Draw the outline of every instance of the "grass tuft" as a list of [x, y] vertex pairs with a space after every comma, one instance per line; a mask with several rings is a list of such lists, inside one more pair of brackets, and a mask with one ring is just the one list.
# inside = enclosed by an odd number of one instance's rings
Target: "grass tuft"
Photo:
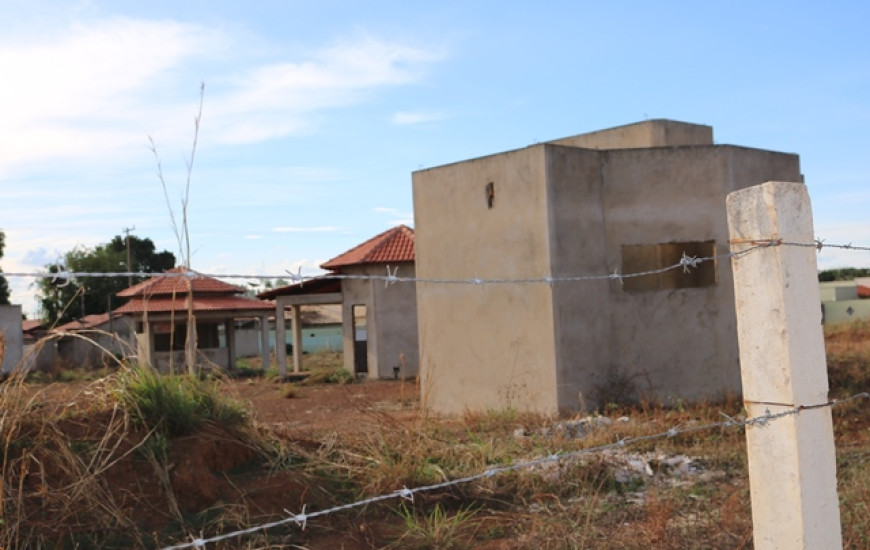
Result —
[[397, 542], [401, 548], [418, 549], [427, 549], [434, 548], [448, 550], [474, 547], [474, 537], [480, 523], [475, 519], [477, 512], [474, 506], [470, 505], [461, 507], [451, 515], [440, 503], [436, 503], [433, 509], [427, 513], [421, 513], [403, 503], [399, 505], [398, 514], [403, 520], [405, 532]]
[[221, 394], [217, 386], [217, 382], [209, 382], [187, 374], [173, 374], [163, 375], [149, 368], [132, 368], [120, 373], [116, 379], [115, 396], [122, 405], [129, 409], [134, 419], [150, 427], [159, 427], [171, 436], [185, 435], [192, 432], [208, 421], [227, 426], [239, 425], [247, 419], [247, 412], [243, 405]]

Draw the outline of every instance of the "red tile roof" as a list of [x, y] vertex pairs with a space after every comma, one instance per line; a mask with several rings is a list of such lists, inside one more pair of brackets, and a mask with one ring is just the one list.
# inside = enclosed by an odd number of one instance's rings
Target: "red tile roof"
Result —
[[414, 230], [404, 225], [400, 225], [376, 236], [321, 265], [322, 269], [334, 269], [356, 265], [401, 262], [413, 262], [415, 258], [415, 251]]
[[[274, 310], [274, 304], [238, 295], [244, 292], [243, 288], [226, 283], [214, 278], [194, 273], [195, 277], [191, 278], [184, 276], [175, 277], [155, 276], [117, 293], [119, 297], [131, 297], [131, 301], [113, 311], [117, 314], [140, 314], [144, 312], [186, 312], [188, 308], [188, 280], [192, 283], [194, 312], [254, 312]], [[189, 270], [184, 267], [176, 267], [168, 272], [184, 274]]]
[[27, 319], [22, 321], [22, 331], [26, 333], [27, 332], [43, 328], [44, 320], [36, 319], [31, 320]]
[[[193, 312], [238, 312], [242, 311], [251, 312], [259, 312], [274, 311], [275, 307], [273, 303], [248, 298], [241, 296], [200, 296], [194, 295], [193, 300]], [[186, 295], [179, 294], [175, 298], [163, 296], [147, 299], [134, 299], [113, 311], [122, 314], [140, 314], [147, 310], [150, 313], [162, 313], [175, 311], [181, 313], [186, 313], [188, 304]]]
[[[149, 296], [168, 296], [186, 293], [188, 289], [188, 278], [184, 276], [169, 277], [165, 276], [154, 276], [142, 282], [116, 293], [120, 297]], [[244, 293], [244, 289], [221, 281], [192, 272], [197, 276], [191, 279], [193, 286], [193, 290], [195, 294], [207, 293], [234, 294]], [[186, 267], [176, 267], [166, 272], [183, 274], [188, 271]]]
[[322, 278], [319, 278], [271, 289], [258, 294], [258, 298], [263, 299], [274, 299], [281, 296], [287, 296], [317, 294], [334, 293], [342, 293], [341, 280], [327, 275]]
[[[109, 319], [109, 313], [104, 313], [102, 314], [91, 314], [79, 319], [74, 320], [68, 323], [55, 327], [54, 330], [61, 332], [69, 332], [79, 330], [84, 330], [97, 328], [101, 325], [108, 323]], [[115, 312], [112, 318], [116, 319], [121, 316]]]

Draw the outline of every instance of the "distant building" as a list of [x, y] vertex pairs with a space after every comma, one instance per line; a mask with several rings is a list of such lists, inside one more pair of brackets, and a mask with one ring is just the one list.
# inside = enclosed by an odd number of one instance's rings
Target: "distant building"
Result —
[[822, 320], [825, 325], [829, 325], [870, 319], [870, 282], [870, 278], [865, 277], [847, 281], [820, 282], [820, 292], [822, 304]]
[[[386, 277], [386, 266], [397, 269], [400, 277], [414, 277], [415, 237], [412, 228], [400, 225], [375, 236], [320, 266], [331, 271], [334, 275], [283, 287], [260, 293], [259, 298], [275, 300], [277, 312], [290, 307], [293, 313], [293, 327], [295, 347], [301, 345], [302, 331], [301, 308], [308, 305], [341, 304], [344, 364], [347, 370], [361, 376], [373, 379], [416, 376], [418, 369], [417, 318], [415, 284], [384, 285], [384, 279], [374, 280], [364, 278], [368, 276]], [[294, 370], [301, 369], [301, 354], [293, 354]], [[286, 356], [279, 351], [279, 363], [286, 367]], [[283, 340], [283, 327], [279, 327], [278, 341]]]
[[[328, 351], [341, 352], [343, 348], [343, 336], [340, 305], [312, 305], [301, 308], [301, 323], [302, 331], [301, 336], [303, 353], [315, 353], [321, 351]], [[242, 320], [236, 322], [236, 335], [239, 357], [255, 356], [259, 354], [261, 333], [258, 320]], [[275, 330], [269, 330], [269, 346], [274, 352], [275, 346]], [[283, 342], [288, 354], [292, 354], [292, 342]], [[289, 323], [293, 316], [285, 315], [285, 322]], [[222, 343], [225, 336], [221, 333]]]
[[[263, 364], [268, 365], [270, 360], [268, 335], [269, 318], [274, 309], [272, 304], [242, 296], [244, 289], [225, 283], [214, 278], [192, 273], [192, 277], [182, 276], [155, 276], [117, 293], [118, 297], [129, 298], [127, 303], [116, 309], [115, 313], [131, 316], [135, 322], [138, 360], [162, 370], [183, 370], [185, 365], [185, 347], [188, 331], [188, 311], [192, 310], [196, 321], [197, 363], [215, 365], [225, 368], [233, 368], [238, 354], [235, 335], [236, 319], [259, 319], [261, 330], [261, 353]], [[171, 271], [183, 273], [188, 269], [180, 266]], [[188, 285], [192, 285], [192, 298], [189, 294]], [[220, 336], [223, 329], [225, 336], [223, 342]]]
[[115, 359], [136, 354], [136, 343], [132, 319], [114, 312], [108, 313], [88, 315], [84, 317], [56, 327], [48, 332], [55, 337], [52, 343], [56, 351], [55, 362], [64, 367], [80, 367], [93, 368], [103, 366], [116, 366]]
[[[683, 254], [702, 259], [729, 252], [725, 197], [730, 192], [768, 181], [802, 181], [798, 155], [714, 143], [712, 127], [665, 120], [648, 121], [533, 145], [526, 148], [413, 172], [417, 276], [422, 279], [529, 279], [647, 272], [678, 263]], [[507, 407], [544, 412], [590, 407], [625, 398], [698, 399], [741, 390], [731, 265], [727, 260], [706, 261], [688, 272], [679, 269], [642, 277], [542, 283], [457, 284], [417, 283], [421, 389], [425, 404], [435, 411], [449, 413]]]
[[22, 327], [23, 339], [25, 346], [34, 343], [46, 335], [48, 331], [43, 320], [39, 319], [24, 319], [22, 322]]

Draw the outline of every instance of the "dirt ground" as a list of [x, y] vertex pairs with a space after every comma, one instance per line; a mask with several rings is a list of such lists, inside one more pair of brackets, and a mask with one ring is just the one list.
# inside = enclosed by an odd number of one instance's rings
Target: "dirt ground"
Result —
[[[320, 490], [317, 481], [296, 470], [278, 471], [253, 467], [258, 455], [247, 443], [219, 426], [212, 426], [190, 435], [174, 439], [162, 470], [142, 458], [139, 452], [126, 453], [102, 473], [107, 491], [93, 498], [112, 502], [142, 529], [156, 532], [168, 528], [177, 518], [219, 510], [226, 514], [231, 504], [250, 515], [246, 521], [255, 524], [286, 515], [285, 509], [301, 510], [304, 505], [318, 510], [335, 504], [334, 499]], [[222, 391], [232, 397], [246, 402], [255, 422], [285, 440], [316, 448], [317, 442], [330, 435], [355, 437], [378, 429], [411, 426], [419, 419], [418, 389], [413, 381], [376, 381], [347, 384], [292, 385], [292, 397], [286, 397], [288, 386], [260, 378], [220, 381]], [[73, 381], [29, 385], [26, 393], [48, 417], [71, 418], [57, 424], [61, 440], [100, 441], [109, 431], [111, 410], [94, 413], [94, 400], [100, 399], [102, 382]], [[320, 520], [318, 526], [302, 533], [292, 529], [294, 542], [308, 548], [370, 548], [357, 531], [347, 528], [348, 517], [339, 516]], [[52, 483], [27, 475], [22, 486], [26, 494], [45, 493], [44, 484], [63, 488], [69, 481], [63, 467], [52, 465], [43, 477]], [[76, 513], [64, 519], [63, 526], [56, 529], [40, 520], [37, 528], [45, 533], [57, 531], [58, 538], [104, 520]], [[64, 508], [65, 493], [58, 489], [56, 510], [42, 502], [21, 501], [37, 520], [45, 508], [57, 516]], [[143, 435], [134, 430], [125, 435], [135, 440]], [[227, 547], [249, 547], [242, 541], [229, 543]], [[53, 459], [48, 455], [38, 457], [42, 464]], [[104, 541], [105, 547], [119, 547]], [[126, 449], [131, 445], [125, 442], [120, 449]], [[208, 530], [221, 530], [213, 524]], [[154, 544], [139, 541], [144, 547]], [[50, 491], [49, 503], [55, 495]]]
[[419, 417], [419, 389], [414, 381], [391, 381], [381, 380], [350, 384], [294, 385], [294, 397], [285, 397], [280, 384], [259, 379], [227, 382], [226, 390], [228, 394], [249, 403], [257, 422], [278, 426], [299, 433], [348, 432], [374, 429], [386, 422], [411, 422]]
[[[255, 421], [270, 425], [277, 425], [303, 433], [356, 431], [375, 427], [386, 421], [412, 421], [418, 419], [419, 389], [414, 381], [402, 381], [382, 380], [348, 384], [321, 384], [308, 386], [293, 384], [293, 397], [284, 396], [284, 385], [260, 378], [222, 381], [221, 388], [224, 393], [246, 403]], [[35, 385], [30, 387], [31, 394], [43, 404], [43, 408], [74, 409], [88, 403], [89, 396], [97, 393], [99, 382], [74, 381]]]
[[[347, 384], [290, 385], [259, 378], [220, 381], [222, 392], [245, 403], [266, 442], [286, 441], [289, 454], [266, 455], [243, 434], [216, 424], [174, 439], [163, 450], [145, 441], [145, 428], [122, 423], [109, 402], [100, 408], [101, 382], [65, 382], [29, 385], [26, 389], [41, 417], [59, 419], [44, 426], [37, 421], [22, 423], [9, 456], [6, 508], [3, 520], [29, 529], [17, 539], [0, 539], [0, 547], [156, 548], [192, 540], [195, 535], [210, 537], [287, 518], [289, 513], [321, 511], [357, 500], [350, 457], [365, 460], [350, 443], [391, 435], [403, 436], [429, 424], [421, 418], [419, 389], [413, 381], [376, 381]], [[716, 476], [699, 476], [692, 486], [650, 484], [642, 504], [610, 474], [605, 462], [590, 464], [590, 468], [563, 470], [580, 497], [565, 498], [545, 483], [546, 492], [486, 495], [476, 520], [467, 522], [477, 549], [498, 550], [532, 547], [557, 548], [564, 533], [565, 547], [589, 547], [588, 542], [609, 540], [607, 548], [684, 548], [699, 532], [699, 518], [720, 518], [704, 526], [704, 548], [747, 548], [751, 539], [751, 518], [741, 502], [748, 498], [739, 433], [733, 432], [688, 441], [672, 453], [699, 453], [700, 473], [708, 470]], [[396, 511], [404, 502], [356, 508], [318, 517], [304, 528], [290, 523], [207, 545], [211, 548], [342, 548], [346, 550], [408, 547], [406, 535], [418, 524], [436, 534], [452, 528], [452, 518], [426, 511], [439, 504], [459, 518], [466, 503], [459, 492], [444, 495], [421, 493], [415, 503], [423, 513], [411, 524]], [[843, 487], [866, 487], [860, 464], [866, 457], [867, 415], [858, 409], [835, 417]], [[830, 360], [834, 395], [852, 395], [866, 386], [866, 362]], [[846, 547], [867, 547], [863, 519], [849, 516], [849, 508], [866, 509], [866, 491], [856, 490], [846, 497], [844, 525], [853, 525]], [[869, 339], [840, 336], [831, 340], [843, 348], [838, 353], [851, 356]], [[486, 440], [471, 440], [461, 456], [475, 461], [478, 453], [495, 452]], [[706, 408], [692, 412], [661, 410], [667, 427], [681, 422], [683, 413], [690, 422]], [[340, 466], [324, 477], [313, 458], [323, 451]], [[395, 460], [395, 475], [403, 475], [403, 456], [383, 455]], [[384, 458], [385, 479], [396, 479], [390, 461]], [[439, 441], [439, 433], [415, 441], [424, 446]], [[535, 489], [536, 476], [515, 485]], [[575, 521], [591, 534], [575, 537]], [[451, 419], [437, 419], [438, 429], [451, 425]], [[537, 445], [538, 438], [530, 437], [517, 444]], [[583, 484], [592, 484], [591, 493], [579, 492]], [[401, 486], [387, 484], [374, 495]], [[455, 547], [435, 543], [413, 547]], [[199, 533], [184, 532], [193, 524]], [[650, 532], [660, 538], [649, 544]], [[601, 501], [600, 508], [583, 507]], [[700, 494], [708, 507], [699, 507]], [[588, 541], [575, 546], [567, 541]]]

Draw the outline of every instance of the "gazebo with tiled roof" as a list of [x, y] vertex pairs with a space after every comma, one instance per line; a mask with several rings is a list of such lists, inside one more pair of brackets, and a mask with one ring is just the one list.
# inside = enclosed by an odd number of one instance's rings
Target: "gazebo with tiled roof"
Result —
[[[292, 310], [293, 350], [301, 350], [300, 308], [305, 305], [318, 304], [341, 304], [342, 309], [344, 367], [359, 376], [375, 379], [416, 376], [418, 365], [416, 290], [414, 283], [399, 283], [386, 286], [383, 279], [387, 274], [387, 267], [400, 277], [415, 277], [414, 230], [402, 224], [377, 235], [322, 264], [321, 268], [331, 271], [335, 275], [275, 289], [259, 294], [259, 298], [275, 300], [276, 314], [289, 306]], [[282, 373], [286, 371], [286, 353], [281, 346], [276, 346], [276, 354]], [[276, 329], [276, 341], [285, 341], [284, 327], [278, 322]], [[301, 369], [301, 354], [293, 352], [294, 372]], [[364, 278], [344, 278], [340, 276], [361, 276]], [[382, 278], [368, 279], [364, 276], [379, 276]]]
[[[117, 296], [130, 299], [127, 303], [116, 309], [114, 313], [129, 315], [137, 319], [137, 335], [139, 360], [163, 370], [173, 369], [185, 364], [184, 355], [189, 311], [194, 315], [197, 338], [197, 362], [215, 364], [224, 368], [234, 368], [236, 356], [235, 319], [259, 318], [261, 329], [261, 355], [264, 366], [270, 362], [269, 333], [269, 318], [274, 310], [273, 304], [242, 296], [244, 289], [178, 266], [164, 275], [155, 276], [119, 292]], [[223, 327], [225, 345], [221, 345], [221, 327]]]

